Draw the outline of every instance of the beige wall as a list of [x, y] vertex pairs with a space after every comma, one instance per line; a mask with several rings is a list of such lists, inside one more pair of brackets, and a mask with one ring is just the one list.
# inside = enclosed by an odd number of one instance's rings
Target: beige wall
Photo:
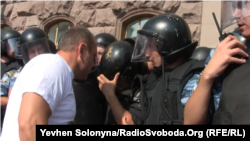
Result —
[[220, 17], [221, 1], [194, 1], [190, 2], [184, 1], [116, 1], [101, 1], [97, 2], [85, 1], [31, 1], [22, 2], [18, 1], [14, 2], [8, 1], [4, 3], [1, 1], [1, 24], [5, 23], [9, 25], [14, 29], [22, 33], [26, 28], [35, 26], [40, 27], [45, 30], [46, 26], [48, 27], [57, 20], [64, 19], [72, 22], [77, 25], [85, 25], [95, 34], [102, 32], [110, 33], [114, 35], [119, 39], [121, 39], [126, 25], [131, 21], [137, 19], [140, 14], [144, 15], [156, 15], [160, 13], [174, 13], [184, 18], [188, 23], [192, 33], [193, 40], [199, 40], [199, 46], [214, 47], [219, 43], [218, 39], [219, 35], [215, 23], [213, 19], [212, 12], [215, 12], [220, 24]]
[[212, 12], [214, 12], [218, 21], [219, 25], [220, 25], [221, 11], [221, 1], [203, 1], [203, 7], [202, 16], [201, 29], [200, 42], [200, 46], [212, 47], [215, 48], [219, 42], [219, 33], [218, 31], [212, 15]]

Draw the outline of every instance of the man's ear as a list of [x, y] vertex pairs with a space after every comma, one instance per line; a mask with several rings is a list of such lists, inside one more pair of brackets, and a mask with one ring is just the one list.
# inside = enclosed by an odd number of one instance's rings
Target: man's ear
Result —
[[81, 59], [82, 58], [86, 51], [87, 46], [85, 45], [87, 44], [82, 43], [80, 45], [79, 43], [78, 50], [78, 55]]

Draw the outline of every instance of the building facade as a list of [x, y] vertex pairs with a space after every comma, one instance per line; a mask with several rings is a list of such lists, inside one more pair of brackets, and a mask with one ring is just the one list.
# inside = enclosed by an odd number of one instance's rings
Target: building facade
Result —
[[192, 35], [193, 40], [199, 41], [199, 46], [214, 47], [218, 44], [219, 34], [212, 16], [212, 12], [214, 12], [219, 20], [220, 18], [221, 1], [146, 1], [1, 1], [1, 31], [11, 28], [20, 32], [21, 33], [26, 29], [30, 27], [39, 27], [47, 33], [50, 39], [57, 45], [60, 37], [65, 31], [75, 25], [84, 25], [95, 35], [103, 32], [112, 34], [119, 40], [126, 38], [136, 38], [137, 30], [142, 28], [142, 27], [148, 19], [156, 15], [164, 13], [174, 13], [184, 18], [189, 25]]

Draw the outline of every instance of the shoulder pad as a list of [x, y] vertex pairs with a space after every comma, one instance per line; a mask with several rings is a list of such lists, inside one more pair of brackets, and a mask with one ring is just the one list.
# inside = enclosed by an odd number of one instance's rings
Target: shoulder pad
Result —
[[181, 81], [185, 76], [191, 72], [192, 72], [196, 70], [202, 70], [206, 67], [205, 66], [203, 59], [202, 61], [194, 59], [192, 59], [185, 61], [185, 62], [176, 68], [171, 74], [170, 79], [177, 80]]

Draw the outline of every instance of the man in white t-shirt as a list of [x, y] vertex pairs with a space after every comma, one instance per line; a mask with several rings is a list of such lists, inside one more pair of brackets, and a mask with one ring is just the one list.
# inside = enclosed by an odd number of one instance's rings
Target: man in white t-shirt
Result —
[[59, 43], [59, 47], [60, 49], [57, 54], [43, 54], [34, 58], [27, 63], [18, 77], [14, 85], [11, 93], [9, 99], [6, 112], [6, 117], [3, 125], [3, 129], [0, 141], [35, 141], [36, 131], [36, 125], [42, 125], [46, 124], [55, 125], [65, 125], [74, 120], [76, 110], [75, 103], [75, 99], [72, 87], [72, 79], [84, 80], [94, 65], [94, 60], [96, 53], [96, 43], [93, 35], [87, 28], [80, 26], [76, 26], [66, 31]]

